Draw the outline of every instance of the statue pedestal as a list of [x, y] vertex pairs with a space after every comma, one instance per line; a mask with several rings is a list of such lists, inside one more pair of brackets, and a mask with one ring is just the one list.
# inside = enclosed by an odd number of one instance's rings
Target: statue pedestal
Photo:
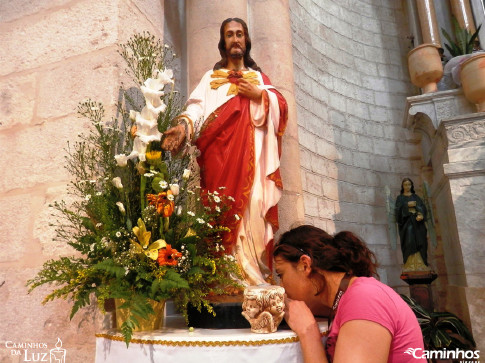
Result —
[[410, 272], [403, 272], [400, 277], [404, 281], [409, 284], [411, 297], [426, 310], [430, 312], [434, 311], [433, 299], [432, 295], [431, 284], [438, 276], [435, 272], [431, 271], [412, 271]]

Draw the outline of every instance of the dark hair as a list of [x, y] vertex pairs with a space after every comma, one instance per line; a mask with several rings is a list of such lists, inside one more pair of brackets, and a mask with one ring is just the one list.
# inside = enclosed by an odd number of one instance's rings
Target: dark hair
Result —
[[224, 32], [226, 24], [232, 21], [239, 22], [242, 26], [244, 31], [245, 39], [245, 45], [246, 49], [245, 53], [243, 57], [244, 61], [244, 66], [249, 67], [253, 69], [261, 72], [261, 70], [254, 60], [250, 56], [251, 45], [251, 41], [249, 35], [247, 24], [243, 20], [239, 18], [228, 18], [222, 22], [220, 29], [220, 39], [218, 44], [218, 48], [221, 56], [221, 60], [214, 65], [213, 70], [217, 70], [221, 68], [226, 67], [228, 63], [226, 51], [226, 46]]
[[348, 273], [353, 276], [363, 276], [367, 277], [378, 276], [376, 271], [377, 265], [376, 258], [374, 254], [360, 238], [351, 232], [347, 231], [343, 231], [338, 233], [333, 237], [323, 230], [310, 225], [304, 225], [285, 232], [281, 237], [278, 243], [273, 250], [273, 257], [280, 256], [286, 260], [294, 263], [298, 262], [302, 255], [308, 255], [312, 260], [312, 273], [317, 273], [318, 269], [336, 272], [343, 272]]
[[414, 184], [412, 180], [411, 179], [406, 177], [406, 178], [403, 179], [401, 185], [401, 189], [400, 194], [403, 194], [404, 192], [404, 190], [403, 185], [405, 181], [409, 181], [411, 184], [411, 193], [415, 194]]

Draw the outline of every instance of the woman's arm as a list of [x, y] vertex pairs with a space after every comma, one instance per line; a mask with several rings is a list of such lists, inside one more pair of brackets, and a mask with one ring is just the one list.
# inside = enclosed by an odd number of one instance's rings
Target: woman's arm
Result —
[[305, 363], [328, 363], [322, 342], [319, 327], [312, 313], [306, 304], [302, 301], [287, 299], [285, 303], [285, 319], [292, 330], [298, 335]]
[[388, 329], [377, 323], [367, 320], [352, 320], [343, 324], [340, 329], [337, 337], [334, 359], [334, 363], [387, 363], [392, 339], [392, 336]]

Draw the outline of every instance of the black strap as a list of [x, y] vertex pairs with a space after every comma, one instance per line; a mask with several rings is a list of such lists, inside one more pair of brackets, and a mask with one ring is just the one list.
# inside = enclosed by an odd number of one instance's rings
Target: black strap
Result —
[[349, 285], [352, 275], [348, 273], [346, 273], [342, 279], [339, 286], [338, 290], [335, 296], [334, 301], [332, 305], [332, 311], [329, 318], [329, 330], [330, 328], [331, 322], [332, 322], [336, 314], [337, 309], [340, 302], [341, 298], [347, 289]]

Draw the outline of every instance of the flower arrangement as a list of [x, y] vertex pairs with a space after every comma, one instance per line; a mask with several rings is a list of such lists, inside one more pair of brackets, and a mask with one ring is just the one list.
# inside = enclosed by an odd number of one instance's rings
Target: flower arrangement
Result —
[[238, 287], [235, 277], [241, 276], [233, 257], [225, 254], [222, 244], [223, 235], [228, 231], [223, 222], [225, 213], [229, 210], [233, 199], [223, 194], [221, 190], [203, 191], [198, 187], [193, 167], [194, 152], [185, 151], [176, 156], [161, 150], [160, 143], [163, 133], [181, 110], [181, 98], [174, 88], [173, 72], [167, 67], [174, 57], [171, 47], [163, 45], [148, 33], [134, 35], [126, 44], [120, 45], [120, 54], [128, 65], [128, 69], [137, 85], [136, 92], [123, 90], [123, 99], [117, 107], [117, 118], [105, 122], [103, 104], [88, 100], [79, 105], [78, 113], [91, 121], [93, 126], [89, 134], [80, 136], [82, 140], [67, 148], [66, 167], [73, 177], [69, 191], [77, 200], [69, 206], [63, 200], [52, 205], [58, 216], [54, 225], [58, 239], [67, 243], [77, 251], [77, 255], [47, 261], [36, 277], [27, 282], [31, 291], [40, 285], [53, 284], [57, 287], [44, 299], [43, 303], [59, 298], [70, 298], [73, 302], [71, 319], [80, 308], [90, 304], [90, 298], [94, 294], [102, 311], [106, 300], [111, 298], [124, 299], [122, 307], [130, 312], [120, 328], [127, 344], [140, 319], [147, 319], [154, 313], [149, 301], [173, 299], [178, 310], [187, 318], [187, 304], [213, 312], [209, 297], [224, 294], [227, 286]]

